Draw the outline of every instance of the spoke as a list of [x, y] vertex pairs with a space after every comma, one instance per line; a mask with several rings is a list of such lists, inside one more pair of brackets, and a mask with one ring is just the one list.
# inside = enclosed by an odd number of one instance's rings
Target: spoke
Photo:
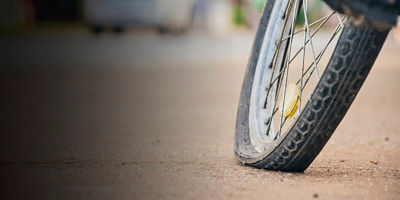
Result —
[[277, 107], [273, 112], [272, 114], [268, 119], [265, 124], [268, 126], [266, 133], [266, 135], [270, 136], [269, 135], [270, 129], [270, 124], [272, 123], [272, 119], [275, 114], [277, 113], [278, 109]]
[[336, 15], [338, 19], [341, 26], [342, 27], [344, 27], [344, 24], [342, 20], [338, 14], [336, 12]]
[[[341, 29], [341, 26], [337, 25], [330, 37], [330, 38], [327, 44], [324, 48], [319, 54], [317, 57], [317, 61], [319, 62], [327, 48]], [[306, 70], [303, 75], [306, 75], [313, 66], [312, 63]], [[300, 79], [296, 82], [296, 84], [300, 84], [299, 83], [301, 80]], [[343, 19], [346, 19], [346, 17], [343, 17]], [[311, 73], [315, 70], [313, 69]], [[305, 88], [305, 85], [304, 86]]]
[[[266, 99], [265, 99], [263, 108], [265, 109], [267, 104], [268, 99], [270, 90], [271, 90], [271, 82], [274, 77], [275, 69], [276, 69], [277, 59], [279, 55], [281, 46], [282, 46], [282, 42], [281, 41], [283, 37], [285, 28], [287, 24], [289, 18], [290, 12], [291, 14], [290, 10], [292, 9], [292, 4], [288, 5], [288, 7], [286, 13], [286, 17], [281, 35], [278, 43], [278, 47], [273, 57], [271, 65], [272, 64], [273, 66], [272, 73], [270, 81], [267, 92]], [[277, 78], [280, 77], [280, 73], [281, 74], [280, 72], [277, 77]], [[274, 61], [275, 59], [275, 63]]]
[[[288, 6], [286, 18], [283, 30], [281, 35], [280, 40], [278, 43], [279, 44], [278, 48], [278, 52], [282, 44], [282, 40], [285, 28], [287, 24], [289, 17], [290, 19], [290, 15], [292, 8], [292, 4], [293, 2], [291, 0], [291, 4]], [[271, 82], [274, 77], [274, 72], [278, 61], [276, 60], [275, 60], [271, 77], [270, 82], [268, 88], [266, 99], [264, 104], [264, 108], [266, 108], [267, 102], [271, 88]], [[280, 81], [277, 86], [277, 89], [274, 102], [273, 109], [273, 110], [275, 109], [278, 96], [280, 88], [281, 82], [282, 81]], [[272, 123], [269, 123], [267, 129], [269, 135], [270, 128]], [[277, 80], [281, 76], [282, 70], [282, 68], [277, 76]], [[277, 60], [279, 53], [278, 53], [276, 54], [275, 55]], [[273, 114], [270, 119], [272, 120], [272, 119]], [[295, 15], [297, 13], [296, 11]], [[275, 136], [276, 138], [276, 135]]]
[[[311, 24], [308, 23], [307, 8], [308, 0], [303, 0], [303, 6], [305, 25], [301, 30], [295, 32], [295, 24], [298, 13], [298, 8], [300, 4], [300, 0], [291, 0], [286, 10], [286, 15], [282, 33], [279, 40], [277, 42], [277, 47], [271, 62], [270, 67], [273, 67], [269, 85], [267, 88], [267, 94], [264, 105], [264, 108], [266, 108], [268, 100], [273, 101], [273, 99], [268, 99], [272, 89], [276, 87], [275, 94], [273, 105], [272, 110], [269, 110], [268, 113], [272, 111], [272, 113], [264, 124], [268, 126], [266, 134], [274, 140], [280, 136], [283, 128], [288, 118], [283, 116], [286, 98], [286, 94], [289, 72], [289, 65], [295, 58], [302, 50], [302, 59], [301, 78], [296, 83], [296, 85], [300, 84], [298, 115], [299, 117], [302, 106], [302, 97], [303, 91], [315, 71], [317, 74], [317, 82], [320, 78], [317, 64], [318, 65], [327, 48], [339, 32], [344, 26], [346, 19], [345, 15], [342, 19], [335, 11], [315, 21]], [[315, 35], [327, 22], [335, 13], [338, 17], [339, 23], [332, 34], [327, 44], [321, 52], [316, 56], [312, 39]], [[291, 56], [292, 50], [293, 37], [297, 34], [303, 32], [303, 46]], [[270, 135], [271, 124], [274, 122], [273, 118], [280, 108], [281, 109], [279, 124], [279, 130], [275, 135]], [[306, 68], [305, 61], [306, 47], [309, 42], [310, 44], [313, 61], [311, 65]], [[283, 37], [286, 27], [290, 18], [293, 20], [291, 26], [290, 35]], [[278, 98], [283, 91], [283, 97], [282, 106], [277, 105]], [[282, 61], [280, 60], [282, 48], [286, 51], [287, 55], [285, 55]], [[311, 32], [310, 27], [314, 26], [318, 25], [315, 31]], [[285, 41], [289, 42], [285, 44], [286, 48], [282, 47]], [[281, 66], [279, 70], [277, 65]], [[293, 16], [290, 15], [294, 12]]]
[[[329, 19], [334, 13], [335, 15], [335, 11], [334, 11], [329, 14], [323, 17], [309, 25], [309, 27], [311, 27], [317, 24], [322, 21], [326, 22], [327, 20], [326, 21], [327, 17]], [[298, 34], [304, 31], [306, 29], [304, 28], [303, 28], [299, 30], [294, 33], [294, 35]], [[288, 36], [286, 37], [281, 41], [284, 41], [290, 38], [290, 36]], [[314, 32], [313, 35], [315, 34]]]
[[[343, 27], [339, 24], [338, 24], [335, 29], [330, 38], [330, 39], [324, 49], [319, 53], [318, 58], [318, 62], [320, 61], [323, 55], [327, 48], [336, 36], [340, 31], [342, 28]], [[301, 89], [301, 91], [305, 88], [315, 69], [313, 69], [310, 74], [307, 78], [305, 82], [303, 87], [299, 89]], [[313, 65], [311, 64], [308, 68], [304, 74], [305, 75], [311, 69]], [[285, 119], [282, 126], [286, 123], [287, 119], [286, 117]], [[342, 21], [347, 19], [345, 15], [342, 19]], [[296, 85], [300, 83], [298, 82], [301, 82], [301, 79], [299, 79], [296, 84]], [[303, 76], [302, 77], [303, 79]]]
[[304, 29], [303, 40], [303, 53], [302, 64], [301, 77], [300, 92], [299, 96], [299, 100], [298, 115], [300, 115], [301, 106], [302, 104], [302, 99], [301, 101], [302, 97], [303, 85], [304, 69], [305, 61], [306, 45], [306, 32]]
[[[339, 23], [335, 29], [335, 30], [331, 36], [330, 40], [329, 41], [322, 51], [320, 53], [318, 56], [318, 60], [317, 62], [318, 64], [326, 50], [335, 37], [339, 32], [342, 28], [342, 27]], [[310, 73], [310, 75], [308, 76], [304, 85], [303, 88], [304, 89], [308, 82], [311, 77], [311, 76], [314, 71], [314, 68]], [[313, 66], [310, 66], [306, 71], [304, 75], [308, 73], [306, 72]], [[296, 84], [299, 84], [297, 83], [301, 80], [298, 80]], [[343, 19], [345, 18], [344, 16]]]
[[304, 16], [306, 29], [307, 34], [309, 38], [311, 47], [314, 64], [314, 67], [316, 71], [316, 76], [318, 82], [319, 80], [319, 72], [317, 66], [315, 54], [314, 47], [312, 40], [312, 39], [309, 28], [307, 13], [307, 6], [308, 2], [307, 0], [303, 0], [303, 5], [305, 2], [305, 6], [303, 8], [304, 12]]
[[[313, 38], [317, 32], [325, 25], [330, 18], [335, 12], [333, 12], [328, 16], [329, 17], [325, 19], [317, 28], [313, 33], [312, 36]], [[304, 48], [300, 48], [296, 53], [295, 55], [290, 62], [291, 63], [301, 51]], [[309, 41], [309, 38], [306, 42], [307, 45], [310, 40]]]
[[[276, 140], [278, 135], [281, 135], [281, 130], [279, 130], [279, 131], [276, 135], [274, 139], [275, 140]], [[283, 123], [283, 126], [285, 124], [288, 118], [286, 116], [285, 118], [282, 123]]]
[[[332, 12], [318, 27], [314, 32], [312, 35], [313, 38], [315, 35], [323, 26], [335, 12]], [[297, 56], [304, 48], [302, 46], [295, 54], [291, 59], [289, 63], [289, 64], [293, 62], [293, 61]], [[278, 79], [283, 71], [284, 70], [281, 70], [277, 77], [269, 84], [268, 88], [270, 88]], [[306, 43], [307, 45], [309, 41], [311, 40], [307, 39]]]
[[[282, 121], [284, 109], [285, 103], [286, 94], [287, 88], [287, 84], [289, 73], [289, 64], [291, 51], [293, 40], [293, 35], [295, 27], [295, 25], [297, 17], [297, 8], [299, 0], [296, 0], [294, 10], [293, 19], [291, 29], [291, 35], [289, 43], [288, 55], [288, 59], [284, 60], [286, 61], [286, 67], [285, 72], [286, 70], [286, 75], [284, 87], [284, 94], [282, 105], [280, 122], [279, 133], [279, 137], [281, 132], [282, 126]], [[275, 104], [274, 108], [276, 106], [276, 102]]]

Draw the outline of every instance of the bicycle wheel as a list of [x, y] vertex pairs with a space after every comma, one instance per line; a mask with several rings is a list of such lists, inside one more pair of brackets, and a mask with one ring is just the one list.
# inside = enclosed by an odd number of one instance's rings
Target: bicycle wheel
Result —
[[388, 34], [388, 30], [379, 30], [371, 26], [364, 25], [358, 26], [354, 25], [351, 20], [332, 11], [326, 15], [312, 22], [311, 12], [313, 8], [309, 7], [307, 0], [268, 0], [263, 11], [242, 86], [237, 116], [234, 150], [236, 158], [243, 163], [254, 167], [275, 170], [300, 172], [305, 170], [320, 152], [346, 113], [368, 74]]

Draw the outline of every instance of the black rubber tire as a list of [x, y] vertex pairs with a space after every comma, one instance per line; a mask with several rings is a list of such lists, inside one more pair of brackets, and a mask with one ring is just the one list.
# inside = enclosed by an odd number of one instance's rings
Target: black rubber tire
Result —
[[263, 153], [257, 152], [250, 140], [249, 129], [249, 111], [250, 99], [255, 71], [264, 33], [267, 26], [271, 10], [274, 4], [275, 0], [268, 0], [261, 18], [242, 86], [237, 116], [235, 137], [234, 152], [237, 159], [244, 164], [259, 168], [283, 171], [302, 172], [308, 167], [320, 152], [327, 142], [336, 128], [342, 120], [366, 78], [378, 55], [388, 34], [388, 30], [383, 31], [371, 26], [355, 26], [350, 19], [346, 25], [340, 37], [329, 63], [309, 101], [303, 110], [298, 119], [283, 137], [278, 139], [271, 152]]

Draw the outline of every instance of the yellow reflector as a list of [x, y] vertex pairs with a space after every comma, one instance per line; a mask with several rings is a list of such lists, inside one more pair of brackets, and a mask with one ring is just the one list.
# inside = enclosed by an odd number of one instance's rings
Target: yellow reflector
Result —
[[[292, 118], [297, 111], [298, 107], [299, 94], [300, 90], [299, 86], [295, 85], [297, 84], [289, 83], [291, 84], [288, 84], [286, 89], [286, 93], [283, 116], [288, 118]], [[281, 106], [283, 103], [282, 101]], [[282, 100], [283, 102], [283, 99]]]

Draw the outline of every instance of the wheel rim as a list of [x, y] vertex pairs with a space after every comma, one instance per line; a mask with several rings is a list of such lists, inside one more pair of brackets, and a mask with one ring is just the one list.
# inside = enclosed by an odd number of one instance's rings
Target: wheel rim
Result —
[[[329, 47], [334, 47], [338, 36], [347, 19], [332, 11], [327, 15], [314, 21], [309, 24], [309, 12], [307, 0], [282, 0], [275, 2], [265, 33], [254, 76], [250, 100], [249, 115], [249, 127], [250, 139], [256, 150], [260, 152], [265, 152], [280, 138], [285, 135], [298, 118], [313, 92], [318, 84], [320, 76], [324, 70], [321, 66], [326, 66], [322, 61], [329, 60]], [[295, 104], [298, 105], [293, 118], [289, 118], [284, 115], [285, 107], [291, 99], [287, 96], [287, 88], [288, 84], [295, 85], [299, 90]], [[318, 54], [315, 53], [317, 49], [315, 43], [318, 33], [328, 22], [332, 23], [331, 20], [336, 16], [337, 22], [327, 38], [323, 38], [323, 42], [317, 43], [320, 50]], [[301, 27], [295, 26], [299, 11], [303, 11], [304, 25]], [[310, 65], [307, 63], [311, 61]], [[295, 66], [297, 64], [301, 66]]]

